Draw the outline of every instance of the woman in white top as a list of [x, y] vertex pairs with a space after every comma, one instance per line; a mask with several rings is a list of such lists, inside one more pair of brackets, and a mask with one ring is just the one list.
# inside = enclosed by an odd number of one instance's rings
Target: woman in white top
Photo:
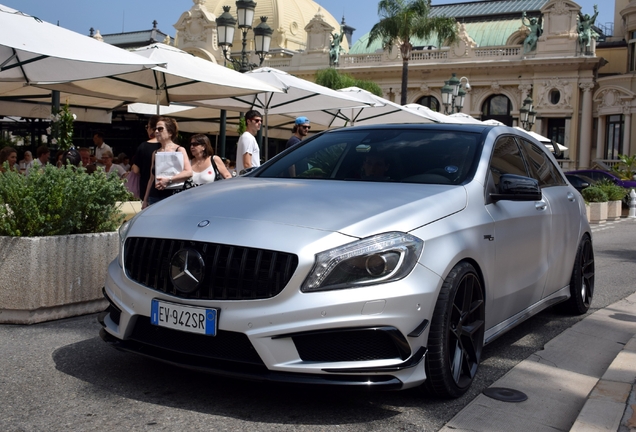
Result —
[[197, 185], [214, 182], [216, 175], [217, 170], [224, 179], [232, 177], [219, 156], [215, 156], [210, 141], [206, 135], [202, 134], [196, 134], [190, 140], [190, 148], [192, 156], [191, 163], [193, 173], [192, 178], [193, 182]]
[[[155, 137], [160, 144], [160, 148], [153, 152], [150, 177], [142, 204], [142, 209], [162, 200], [172, 195], [174, 191], [169, 188], [170, 185], [184, 181], [192, 176], [192, 169], [185, 149], [174, 142], [178, 136], [178, 126], [176, 121], [169, 117], [160, 117], [156, 123], [155, 132]], [[180, 152], [183, 156], [183, 162], [184, 166], [182, 171], [172, 176], [167, 176], [160, 174], [155, 176], [155, 155], [159, 152]]]

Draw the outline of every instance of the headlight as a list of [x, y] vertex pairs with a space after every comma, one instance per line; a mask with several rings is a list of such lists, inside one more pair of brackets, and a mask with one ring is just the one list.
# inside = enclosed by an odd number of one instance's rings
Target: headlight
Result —
[[397, 232], [391, 232], [370, 237], [320, 253], [316, 255], [316, 262], [309, 275], [302, 285], [301, 291], [308, 292], [351, 288], [395, 281], [403, 278], [409, 274], [416, 264], [423, 248], [423, 241], [416, 237], [408, 234]]
[[129, 229], [130, 229], [133, 219], [130, 219], [122, 224], [118, 230], [119, 236], [119, 244], [118, 263], [121, 268], [123, 268], [123, 248], [126, 237]]

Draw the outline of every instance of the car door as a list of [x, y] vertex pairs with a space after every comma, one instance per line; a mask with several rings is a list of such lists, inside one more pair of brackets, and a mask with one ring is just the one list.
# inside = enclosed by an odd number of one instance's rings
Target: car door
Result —
[[[490, 303], [488, 326], [495, 325], [514, 315], [541, 299], [548, 272], [548, 259], [551, 211], [549, 204], [546, 200], [532, 201], [523, 201], [501, 200], [489, 203], [487, 196], [486, 208], [494, 221], [495, 263]], [[495, 144], [489, 167], [489, 191], [496, 191], [502, 174], [513, 174], [530, 177], [518, 144], [513, 136], [504, 136], [499, 138]]]
[[565, 180], [556, 166], [545, 151], [529, 141], [524, 139], [519, 139], [522, 147], [522, 151], [532, 176], [538, 180], [544, 198], [549, 204], [551, 215], [548, 255], [549, 270], [544, 292], [542, 297], [546, 297], [569, 284], [580, 233], [580, 207], [582, 198]]

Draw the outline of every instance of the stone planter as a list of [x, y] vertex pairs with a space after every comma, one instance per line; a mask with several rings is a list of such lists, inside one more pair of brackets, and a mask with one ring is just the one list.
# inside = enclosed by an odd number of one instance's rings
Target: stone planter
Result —
[[118, 232], [105, 233], [42, 237], [0, 237], [0, 323], [29, 324], [102, 311], [108, 306], [101, 292], [104, 283], [108, 265], [118, 255]]
[[591, 224], [601, 224], [605, 223], [607, 219], [608, 209], [607, 202], [603, 202], [599, 203], [594, 202], [589, 204], [589, 208], [590, 210], [589, 215], [589, 219], [588, 219]]
[[609, 201], [608, 204], [608, 209], [607, 220], [610, 221], [615, 221], [620, 219], [622, 214], [622, 201], [618, 200], [616, 201]]

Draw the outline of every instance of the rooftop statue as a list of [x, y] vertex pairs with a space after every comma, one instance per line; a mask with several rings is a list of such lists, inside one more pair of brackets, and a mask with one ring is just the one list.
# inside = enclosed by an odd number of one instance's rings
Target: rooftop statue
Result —
[[581, 48], [583, 50], [582, 46], [590, 47], [592, 39], [598, 39], [599, 34], [594, 31], [593, 26], [598, 15], [598, 10], [597, 5], [594, 5], [594, 15], [590, 17], [589, 13], [584, 15], [579, 12], [578, 19], [578, 37]]
[[522, 24], [530, 29], [528, 36], [525, 39], [523, 43], [524, 50], [524, 54], [530, 53], [532, 51], [536, 50], [538, 38], [542, 35], [543, 31], [542, 24], [542, 17], [538, 18], [534, 17], [528, 19], [525, 10], [522, 15]]
[[330, 66], [338, 66], [339, 62], [339, 57], [344, 48], [340, 47], [343, 36], [344, 38], [344, 31], [341, 27], [340, 34], [336, 33], [332, 33], [332, 41], [330, 50], [329, 54], [330, 58]]

